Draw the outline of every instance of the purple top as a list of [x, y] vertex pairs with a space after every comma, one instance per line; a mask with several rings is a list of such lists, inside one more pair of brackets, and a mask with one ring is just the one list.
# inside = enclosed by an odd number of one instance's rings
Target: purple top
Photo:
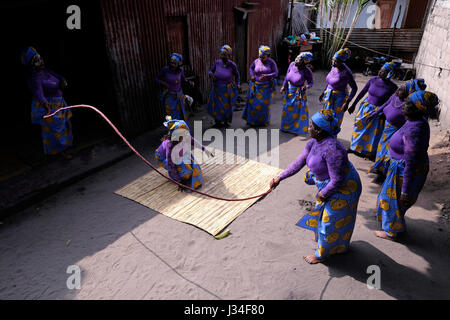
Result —
[[61, 82], [66, 81], [63, 77], [47, 69], [44, 69], [39, 71], [32, 71], [28, 79], [28, 86], [32, 93], [34, 99], [40, 102], [48, 102], [45, 97], [62, 97], [63, 95], [62, 91], [60, 87]]
[[[176, 166], [172, 161], [171, 155], [170, 153], [172, 149], [172, 141], [170, 140], [164, 140], [158, 148], [158, 152], [159, 152], [161, 156], [161, 160], [167, 159], [168, 167], [167, 169], [169, 173], [177, 182], [181, 182], [181, 179], [177, 170], [176, 171]], [[191, 136], [191, 146], [196, 146], [204, 151], [205, 147], [195, 139]], [[182, 157], [186, 149], [184, 148], [179, 151], [179, 156]]]
[[169, 87], [170, 88], [168, 88], [170, 92], [178, 92], [182, 90], [181, 85], [182, 82], [187, 84], [187, 81], [185, 77], [183, 68], [181, 66], [178, 70], [172, 71], [169, 66], [165, 66], [160, 72], [157, 76], [155, 80], [159, 83], [161, 84], [161, 80], [167, 83]]
[[295, 62], [292, 62], [289, 67], [285, 78], [283, 83], [283, 87], [287, 87], [286, 86], [288, 82], [292, 85], [296, 87], [301, 87], [303, 86], [305, 81], [309, 82], [307, 83], [307, 89], [310, 89], [313, 85], [313, 76], [312, 72], [309, 68], [305, 66], [304, 68], [300, 69], [295, 65]]
[[209, 71], [209, 74], [215, 76], [215, 83], [222, 84], [228, 84], [233, 81], [233, 76], [235, 77], [235, 81], [237, 86], [241, 85], [240, 84], [240, 75], [236, 65], [234, 61], [228, 60], [225, 64], [222, 59], [217, 59]]
[[380, 106], [384, 104], [398, 88], [396, 84], [389, 79], [384, 80], [377, 76], [375, 76], [369, 80], [356, 98], [354, 102], [355, 106], [359, 102], [366, 93], [368, 93], [368, 102], [375, 106]]
[[345, 91], [345, 90], [349, 84], [352, 90], [347, 100], [349, 103], [353, 99], [358, 89], [357, 85], [353, 76], [352, 72], [344, 62], [342, 70], [340, 70], [336, 67], [332, 67], [331, 71], [327, 74], [326, 80], [328, 84], [326, 89], [336, 90], [340, 90]]
[[305, 164], [308, 166], [315, 175], [317, 179], [322, 181], [328, 179], [330, 179], [329, 183], [320, 191], [324, 197], [328, 197], [336, 193], [339, 187], [341, 187], [345, 180], [345, 170], [348, 166], [349, 161], [345, 148], [340, 144], [336, 138], [329, 136], [319, 142], [315, 139], [311, 139], [297, 159], [280, 175], [281, 180], [285, 179], [295, 174], [301, 170]]
[[261, 77], [264, 73], [267, 77], [265, 81], [267, 81], [278, 76], [278, 69], [276, 64], [274, 60], [270, 58], [268, 58], [266, 62], [264, 63], [263, 64], [259, 58], [254, 61], [250, 67], [249, 71], [251, 77], [255, 77], [256, 81], [260, 82], [261, 81]]
[[425, 118], [413, 121], [407, 120], [405, 124], [396, 132], [393, 135], [390, 140], [390, 156], [396, 160], [405, 160], [404, 176], [403, 178], [402, 193], [408, 194], [413, 188], [412, 184], [414, 180], [415, 170], [418, 166], [426, 161], [427, 157], [427, 151], [429, 146], [430, 134], [430, 128], [427, 121]]
[[402, 111], [401, 106], [404, 102], [394, 93], [387, 102], [382, 105], [377, 111], [373, 113], [375, 116], [379, 116], [383, 112], [386, 118], [386, 121], [398, 128], [402, 127], [406, 121], [406, 117], [402, 115]]

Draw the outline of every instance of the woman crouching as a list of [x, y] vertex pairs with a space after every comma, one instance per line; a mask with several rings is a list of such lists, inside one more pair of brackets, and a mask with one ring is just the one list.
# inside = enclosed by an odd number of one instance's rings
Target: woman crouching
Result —
[[315, 264], [323, 261], [331, 255], [344, 252], [348, 249], [355, 223], [358, 203], [362, 188], [359, 176], [349, 159], [346, 150], [338, 141], [336, 137], [340, 130], [338, 120], [333, 116], [333, 110], [322, 110], [312, 116], [309, 131], [312, 139], [307, 144], [300, 156], [278, 177], [269, 184], [274, 188], [283, 180], [299, 172], [306, 164], [309, 168], [305, 177], [305, 182], [311, 185], [315, 184], [318, 188], [315, 207], [312, 212], [307, 213], [296, 225], [314, 231], [315, 239], [318, 244], [316, 253], [304, 257], [305, 261], [311, 264]]
[[[167, 116], [164, 126], [170, 130], [162, 139], [162, 143], [155, 152], [155, 158], [159, 165], [168, 171], [170, 178], [180, 183], [193, 189], [199, 189], [203, 183], [203, 178], [200, 166], [196, 162], [191, 152], [191, 146], [197, 146], [207, 153], [209, 157], [215, 156], [190, 135], [189, 128], [186, 122], [182, 120], [172, 120], [170, 116]], [[183, 190], [188, 193], [193, 191], [180, 186], [179, 191]]]

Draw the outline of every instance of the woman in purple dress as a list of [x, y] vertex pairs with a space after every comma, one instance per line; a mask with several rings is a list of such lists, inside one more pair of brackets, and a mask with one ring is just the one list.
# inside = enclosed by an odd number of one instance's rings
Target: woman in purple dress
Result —
[[312, 60], [313, 56], [311, 52], [303, 52], [296, 57], [295, 61], [290, 64], [282, 87], [280, 91], [281, 94], [285, 93], [284, 103], [282, 112], [281, 131], [299, 134], [308, 134], [309, 114], [307, 104], [307, 97], [306, 93], [313, 85], [313, 75], [311, 70], [305, 65]]
[[270, 187], [275, 188], [283, 180], [296, 174], [306, 165], [310, 168], [306, 173], [305, 182], [311, 185], [315, 184], [318, 189], [315, 207], [313, 211], [306, 214], [296, 225], [313, 231], [318, 245], [315, 253], [304, 257], [305, 261], [311, 264], [322, 262], [331, 255], [344, 252], [348, 249], [355, 224], [358, 203], [362, 188], [358, 173], [349, 160], [345, 149], [338, 141], [336, 137], [340, 129], [338, 122], [331, 110], [321, 110], [312, 116], [309, 131], [312, 139], [307, 144], [305, 148], [296, 160], [279, 176], [271, 181]]
[[228, 45], [224, 45], [220, 51], [220, 59], [216, 60], [209, 72], [209, 76], [214, 80], [213, 88], [210, 93], [206, 109], [211, 116], [215, 119], [216, 125], [223, 125], [228, 126], [232, 121], [233, 111], [236, 104], [238, 92], [240, 91], [240, 76], [236, 64], [231, 60], [232, 48]]
[[377, 152], [374, 165], [372, 167], [368, 172], [376, 173], [382, 176], [385, 175], [389, 166], [389, 158], [388, 154], [389, 146], [389, 142], [393, 134], [406, 122], [406, 118], [403, 116], [401, 106], [408, 96], [409, 95], [416, 91], [425, 90], [426, 85], [423, 79], [415, 79], [407, 82], [398, 89], [394, 95], [382, 106], [367, 117], [368, 123], [373, 118], [379, 117], [385, 119], [383, 132], [377, 148]]
[[377, 218], [382, 224], [382, 229], [373, 233], [378, 237], [390, 240], [396, 240], [398, 235], [406, 231], [406, 225], [404, 217], [407, 211], [417, 200], [419, 194], [425, 183], [429, 167], [429, 161], [427, 151], [429, 146], [430, 130], [425, 114], [439, 103], [438, 97], [433, 93], [420, 90], [410, 95], [402, 105], [402, 112], [408, 121], [391, 137], [389, 150], [390, 160], [387, 175], [377, 199]]
[[348, 151], [356, 154], [362, 157], [366, 157], [375, 161], [375, 156], [379, 141], [384, 128], [384, 120], [379, 117], [371, 118], [369, 122], [367, 118], [371, 113], [376, 112], [378, 108], [384, 104], [398, 88], [390, 79], [396, 72], [400, 65], [399, 63], [389, 62], [384, 65], [380, 70], [378, 75], [370, 79], [357, 97], [348, 111], [350, 114], [354, 111], [357, 104], [367, 92], [368, 96], [361, 104], [355, 120], [350, 147]]
[[32, 93], [31, 117], [32, 123], [41, 125], [42, 136], [44, 152], [47, 155], [55, 155], [60, 154], [66, 159], [71, 159], [72, 155], [66, 152], [67, 149], [72, 146], [73, 141], [71, 120], [72, 114], [70, 110], [60, 111], [52, 117], [46, 118], [42, 118], [47, 114], [52, 113], [63, 107], [68, 107], [64, 99], [62, 89], [67, 88], [67, 82], [63, 77], [44, 67], [44, 61], [33, 47], [28, 47], [22, 54], [21, 58], [23, 65], [29, 68], [28, 85]]
[[182, 90], [182, 82], [194, 87], [194, 82], [186, 80], [182, 66], [182, 54], [174, 53], [170, 56], [169, 65], [164, 67], [157, 76], [155, 80], [164, 88], [160, 94], [160, 100], [164, 103], [166, 114], [174, 119], [178, 119], [187, 120], [187, 114], [185, 108], [186, 101], [191, 101], [191, 98], [184, 94]]
[[242, 117], [249, 125], [254, 126], [268, 125], [270, 122], [271, 115], [270, 111], [273, 95], [276, 91], [276, 78], [278, 75], [278, 69], [274, 60], [270, 58], [271, 51], [270, 47], [263, 45], [259, 46], [259, 58], [252, 63], [249, 70], [251, 78], [247, 104], [244, 109]]
[[[332, 60], [332, 68], [326, 78], [327, 86], [319, 98], [319, 102], [323, 102], [323, 109], [328, 109], [333, 111], [335, 116], [338, 120], [339, 127], [342, 123], [344, 114], [347, 109], [350, 102], [353, 98], [358, 90], [356, 82], [350, 69], [345, 63], [350, 57], [351, 53], [349, 49], [345, 48], [336, 52]], [[351, 92], [349, 96], [347, 86], [351, 87]]]

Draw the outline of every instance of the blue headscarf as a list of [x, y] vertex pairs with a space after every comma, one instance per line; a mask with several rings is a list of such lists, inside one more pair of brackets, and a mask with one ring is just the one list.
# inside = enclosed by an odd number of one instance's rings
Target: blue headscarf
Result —
[[338, 121], [333, 115], [333, 111], [329, 109], [323, 109], [318, 112], [315, 113], [311, 118], [312, 121], [319, 127], [327, 132], [331, 135], [335, 136], [336, 135], [340, 132], [340, 128], [338, 122]]
[[295, 62], [296, 63], [303, 61], [304, 63], [308, 63], [312, 61], [313, 57], [313, 54], [310, 52], [302, 52], [296, 57]]
[[341, 49], [334, 54], [334, 58], [344, 61], [344, 62], [349, 59], [351, 55], [351, 51], [347, 48], [343, 48], [345, 49]]
[[169, 133], [171, 134], [172, 133], [176, 130], [179, 130], [184, 129], [190, 131], [190, 129], [188, 125], [185, 121], [181, 120], [172, 119], [172, 117], [170, 116], [166, 116], [166, 121], [163, 123], [165, 127], [169, 129]]
[[221, 47], [220, 52], [220, 53], [224, 52], [230, 55], [232, 54], [232, 50], [231, 46], [227, 45], [225, 45]]
[[32, 59], [37, 53], [36, 49], [30, 46], [22, 52], [21, 57], [21, 61], [23, 65], [28, 65]]
[[174, 61], [178, 63], [180, 65], [182, 63], [183, 59], [181, 54], [177, 53], [172, 53], [170, 57], [170, 61]]
[[432, 113], [433, 109], [439, 104], [439, 99], [437, 95], [429, 91], [421, 90], [419, 90], [409, 95], [409, 98], [414, 105], [421, 111], [425, 113]]
[[388, 76], [387, 74], [387, 79], [389, 79], [393, 76], [394, 76], [398, 69], [400, 68], [401, 64], [400, 62], [386, 62], [383, 66], [382, 68], [387, 69], [385, 70], [389, 71]]
[[266, 54], [266, 55], [270, 55], [271, 53], [271, 48], [267, 46], [263, 45], [261, 45], [258, 50], [260, 56]]
[[406, 90], [408, 95], [412, 94], [413, 92], [421, 90], [425, 90], [426, 86], [425, 82], [423, 78], [418, 78], [420, 79], [415, 79], [407, 81], [405, 84]]

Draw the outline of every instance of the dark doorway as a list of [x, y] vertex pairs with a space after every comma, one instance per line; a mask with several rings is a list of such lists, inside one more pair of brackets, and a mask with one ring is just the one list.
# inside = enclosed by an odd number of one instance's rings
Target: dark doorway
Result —
[[247, 72], [248, 44], [248, 15], [240, 11], [235, 10], [235, 49], [234, 51], [235, 61], [237, 64], [241, 79], [241, 83], [247, 81]]
[[188, 65], [190, 64], [189, 51], [189, 47], [187, 21], [187, 16], [168, 16], [167, 19], [167, 27], [168, 41], [169, 49], [171, 53], [179, 53], [183, 55], [183, 64]]

